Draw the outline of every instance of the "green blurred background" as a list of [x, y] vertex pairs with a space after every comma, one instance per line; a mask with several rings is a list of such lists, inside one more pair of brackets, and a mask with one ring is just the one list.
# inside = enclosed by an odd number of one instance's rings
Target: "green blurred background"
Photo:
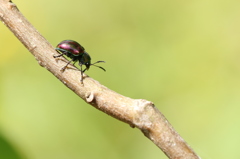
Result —
[[[187, 142], [202, 158], [211, 159], [215, 158], [222, 159], [230, 158], [235, 159], [240, 158], [239, 146], [240, 142], [240, 97], [240, 8], [240, 0], [223, 1], [211, 0], [194, 1], [134, 0], [69, 0], [53, 1], [43, 0], [33, 1], [15, 0], [14, 2], [26, 17], [51, 44], [55, 46], [61, 41], [67, 39], [72, 39], [81, 43], [91, 55], [92, 61], [105, 60], [107, 64], [101, 64], [108, 72], [93, 67], [86, 73], [111, 89], [126, 96], [133, 98], [141, 98], [153, 101], [158, 108]], [[81, 158], [94, 159], [100, 158], [109, 159], [130, 159], [134, 158], [143, 159], [157, 158], [168, 159], [161, 151], [137, 129], [133, 129], [128, 125], [108, 116], [88, 105], [60, 82], [50, 73], [38, 65], [34, 58], [2, 23], [0, 29], [0, 134], [0, 159], [77, 159]]]

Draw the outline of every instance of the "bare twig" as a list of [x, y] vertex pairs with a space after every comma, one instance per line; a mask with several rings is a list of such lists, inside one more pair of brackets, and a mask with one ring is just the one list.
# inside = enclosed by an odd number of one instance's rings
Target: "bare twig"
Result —
[[132, 99], [119, 94], [107, 88], [91, 78], [84, 75], [84, 85], [81, 85], [79, 78], [81, 75], [80, 71], [76, 71], [75, 69], [68, 69], [63, 73], [59, 70], [66, 64], [66, 60], [57, 60], [52, 57], [57, 54], [57, 53], [51, 45], [47, 41], [25, 18], [19, 11], [16, 6], [9, 0], [0, 0], [0, 19], [14, 34], [34, 56], [40, 65], [45, 68], [58, 78], [63, 83], [89, 104], [119, 120], [120, 120], [140, 129], [144, 134], [147, 137], [152, 141], [171, 159], [200, 159], [197, 155], [187, 144], [173, 128], [167, 120], [155, 106], [152, 102], [141, 99]]

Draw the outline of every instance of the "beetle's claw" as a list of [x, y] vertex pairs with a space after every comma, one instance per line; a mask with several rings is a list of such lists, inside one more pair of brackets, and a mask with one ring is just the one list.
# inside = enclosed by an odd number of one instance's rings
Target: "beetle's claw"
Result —
[[67, 67], [63, 67], [62, 69], [61, 67], [61, 71], [64, 72], [66, 68]]

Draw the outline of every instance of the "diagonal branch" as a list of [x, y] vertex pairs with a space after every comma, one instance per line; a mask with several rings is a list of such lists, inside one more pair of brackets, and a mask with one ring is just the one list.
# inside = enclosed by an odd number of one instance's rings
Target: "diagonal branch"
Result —
[[200, 159], [197, 155], [187, 144], [173, 128], [160, 111], [156, 108], [152, 102], [141, 99], [132, 99], [119, 94], [109, 89], [93, 79], [85, 75], [84, 76], [84, 85], [81, 84], [79, 78], [81, 76], [81, 72], [74, 69], [67, 69], [63, 74], [60, 70], [66, 63], [66, 59], [57, 60], [52, 56], [58, 54], [49, 43], [25, 18], [19, 11], [16, 6], [9, 0], [0, 0], [0, 19], [13, 33], [33, 55], [41, 66], [45, 68], [49, 71], [87, 103], [119, 120], [129, 124], [133, 127], [139, 128], [144, 134], [147, 137], [153, 142], [171, 159]]

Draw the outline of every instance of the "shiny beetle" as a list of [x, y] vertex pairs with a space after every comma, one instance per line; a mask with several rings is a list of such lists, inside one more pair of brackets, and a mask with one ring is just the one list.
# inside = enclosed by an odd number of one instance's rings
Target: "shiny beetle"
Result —
[[[106, 61], [98, 61], [92, 64], [91, 63], [91, 58], [89, 54], [85, 51], [84, 47], [81, 46], [78, 42], [71, 40], [64, 40], [57, 45], [56, 50], [56, 51], [60, 53], [60, 55], [52, 56], [55, 58], [60, 57], [64, 55], [65, 55], [71, 59], [61, 70], [61, 71], [65, 71], [65, 70], [70, 63], [73, 62], [73, 66], [78, 60], [81, 72], [81, 83], [83, 83], [83, 73], [90, 68], [91, 65], [98, 67], [103, 70], [106, 71], [104, 68], [96, 65], [94, 64], [104, 62]], [[86, 67], [83, 71], [82, 69], [82, 65], [85, 65]]]

